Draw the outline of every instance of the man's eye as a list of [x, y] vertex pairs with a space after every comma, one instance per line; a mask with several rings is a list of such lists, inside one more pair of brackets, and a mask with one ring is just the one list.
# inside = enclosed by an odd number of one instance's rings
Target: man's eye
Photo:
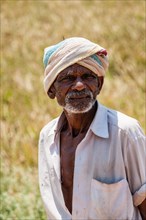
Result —
[[75, 79], [75, 77], [73, 76], [66, 76], [62, 78], [58, 81], [62, 82], [71, 81]]
[[82, 78], [85, 79], [92, 79], [96, 78], [96, 76], [90, 73], [87, 73], [83, 75]]

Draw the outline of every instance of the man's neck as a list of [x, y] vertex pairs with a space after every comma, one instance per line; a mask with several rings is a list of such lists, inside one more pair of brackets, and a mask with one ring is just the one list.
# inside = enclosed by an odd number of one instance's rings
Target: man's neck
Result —
[[73, 136], [71, 137], [75, 137], [79, 135], [80, 133], [87, 132], [88, 129], [95, 115], [97, 108], [97, 101], [92, 108], [92, 109], [85, 113], [81, 113], [77, 114], [71, 113], [70, 112], [68, 113], [65, 109], [64, 112], [67, 119], [67, 123], [68, 122], [65, 130], [69, 130], [67, 131]]

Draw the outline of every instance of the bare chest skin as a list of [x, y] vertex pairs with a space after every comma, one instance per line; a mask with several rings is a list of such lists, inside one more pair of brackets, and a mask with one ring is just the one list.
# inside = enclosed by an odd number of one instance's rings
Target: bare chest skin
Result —
[[72, 212], [72, 203], [73, 185], [74, 168], [75, 156], [75, 152], [78, 145], [82, 140], [85, 136], [86, 132], [81, 133], [76, 136], [77, 137], [72, 137], [72, 136], [69, 132], [65, 131], [62, 131], [61, 134], [60, 139], [61, 137], [60, 144], [61, 162], [61, 174], [62, 186], [62, 190], [66, 206], [70, 212], [71, 214]]

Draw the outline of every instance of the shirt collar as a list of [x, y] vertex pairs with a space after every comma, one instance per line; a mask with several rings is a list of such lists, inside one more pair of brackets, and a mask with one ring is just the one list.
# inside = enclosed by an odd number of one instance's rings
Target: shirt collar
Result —
[[[108, 138], [109, 137], [108, 124], [108, 118], [107, 111], [106, 107], [105, 107], [98, 102], [98, 107], [94, 118], [91, 124], [89, 129], [97, 136], [104, 138]], [[50, 131], [48, 135], [54, 134], [55, 132], [55, 136], [60, 132], [66, 121], [67, 120], [65, 116], [64, 111], [59, 118], [58, 116], [57, 124], [56, 122]]]
[[55, 135], [55, 136], [60, 132], [66, 121], [67, 120], [63, 111], [62, 114], [57, 118], [56, 118], [55, 122], [52, 127], [48, 133], [48, 136], [56, 134]]
[[98, 108], [96, 112], [95, 116], [91, 124], [90, 128], [94, 134], [98, 136], [103, 138], [107, 138], [109, 137], [108, 124], [108, 120], [107, 111], [106, 107], [105, 107], [98, 102]]

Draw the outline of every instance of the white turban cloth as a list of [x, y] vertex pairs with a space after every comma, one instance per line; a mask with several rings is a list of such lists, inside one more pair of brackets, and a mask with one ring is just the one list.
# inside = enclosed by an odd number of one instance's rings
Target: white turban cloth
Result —
[[104, 76], [106, 71], [108, 67], [108, 60], [107, 53], [106, 49], [103, 48], [97, 44], [94, 43], [84, 38], [78, 37], [73, 37], [64, 40], [57, 44], [46, 48], [45, 47], [43, 60], [45, 68], [44, 76], [45, 74], [44, 83], [44, 88], [46, 92], [47, 93], [49, 89], [57, 77], [59, 73], [65, 69], [66, 68], [76, 63], [87, 68], [99, 76]]

